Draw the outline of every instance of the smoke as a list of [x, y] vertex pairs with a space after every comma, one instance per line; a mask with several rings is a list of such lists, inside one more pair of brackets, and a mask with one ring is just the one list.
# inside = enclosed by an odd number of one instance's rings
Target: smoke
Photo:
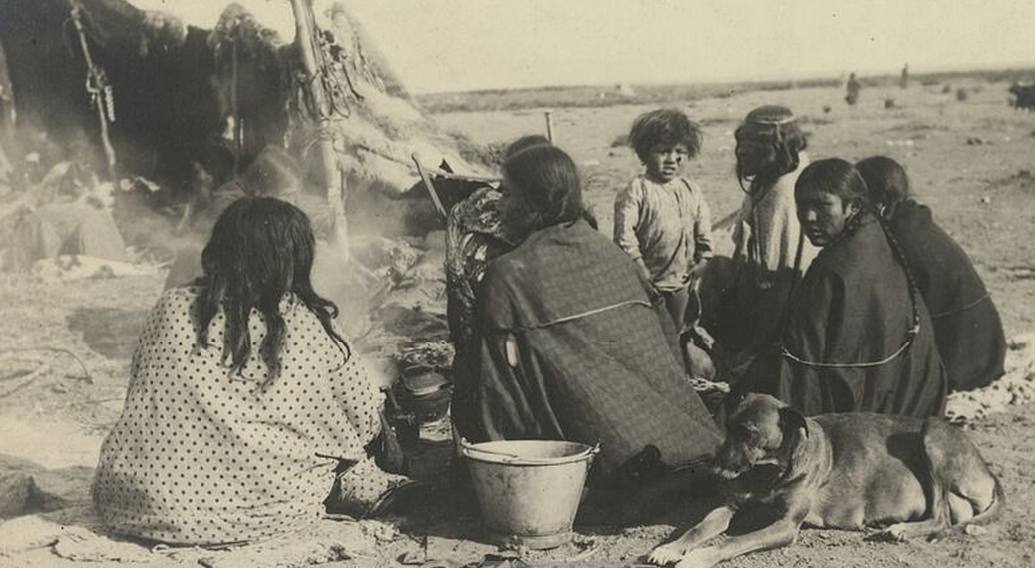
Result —
[[[141, 29], [119, 27], [102, 3], [90, 13], [99, 28], [120, 38], [120, 42], [93, 46], [93, 55], [110, 79], [118, 102], [117, 120], [110, 126], [122, 177], [107, 184], [110, 212], [138, 260], [171, 265], [167, 286], [186, 283], [200, 275], [200, 254], [212, 226], [194, 217], [211, 204], [212, 191], [241, 170], [268, 144], [287, 147], [308, 175], [316, 136], [302, 121], [288, 122], [286, 107], [304, 108], [290, 82], [294, 51], [240, 9], [229, 8], [211, 33], [155, 13], [146, 13]], [[371, 330], [370, 311], [388, 301], [406, 304], [402, 292], [418, 297], [423, 284], [405, 280], [417, 260], [408, 252], [428, 249], [423, 236], [445, 225], [424, 190], [405, 191], [417, 180], [411, 158], [414, 151], [436, 166], [445, 157], [462, 172], [481, 173], [461, 157], [453, 140], [437, 132], [433, 124], [417, 109], [362, 31], [339, 8], [321, 21], [340, 38], [326, 48], [337, 72], [348, 73], [335, 83], [343, 87], [342, 103], [353, 111], [338, 123], [333, 140], [346, 177], [348, 239], [334, 238], [335, 223], [322, 184], [303, 174], [302, 191], [290, 198], [310, 216], [319, 242], [312, 277], [316, 290], [340, 306], [339, 325], [352, 337]], [[106, 173], [94, 113], [82, 89], [83, 61], [69, 58], [61, 49], [9, 51], [27, 81], [20, 87], [19, 116], [37, 116], [43, 125], [28, 147], [7, 152], [16, 174], [38, 181], [52, 164], [68, 159]], [[217, 137], [231, 110], [237, 108], [234, 124], [242, 145], [238, 162]], [[56, 46], [62, 42], [59, 19], [39, 27], [40, 37]], [[40, 20], [43, 15], [38, 6], [27, 4], [25, 18]], [[438, 275], [425, 275], [439, 288], [442, 280], [440, 259], [428, 261], [438, 267]], [[210, 179], [202, 184], [193, 168], [202, 170]], [[28, 39], [10, 42], [12, 46], [27, 45]], [[37, 160], [25, 163], [24, 156], [32, 154]], [[49, 72], [59, 62], [62, 73]]]

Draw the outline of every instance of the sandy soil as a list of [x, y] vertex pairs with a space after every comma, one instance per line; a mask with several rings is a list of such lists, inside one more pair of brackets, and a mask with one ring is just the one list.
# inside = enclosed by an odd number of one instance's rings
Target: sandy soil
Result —
[[[891, 155], [906, 164], [920, 199], [932, 205], [940, 223], [971, 253], [1003, 316], [1008, 336], [1035, 330], [1035, 114], [1016, 113], [1005, 104], [1006, 84], [973, 81], [952, 86], [969, 88], [969, 99], [963, 103], [937, 85], [909, 89], [867, 89], [858, 107], [848, 108], [835, 88], [753, 93], [679, 104], [706, 127], [705, 149], [688, 171], [703, 184], [716, 220], [734, 209], [742, 196], [733, 176], [733, 130], [747, 110], [764, 103], [784, 103], [798, 111], [811, 134], [809, 152], [813, 158], [838, 156], [854, 160], [874, 154]], [[162, 288], [163, 275], [47, 283], [25, 276], [0, 276], [0, 460], [36, 473], [72, 505], [84, 503], [87, 483], [103, 436], [119, 416], [126, 385], [126, 372], [138, 329]], [[1031, 405], [1011, 408], [973, 427], [971, 434], [1005, 485], [1009, 503], [1001, 519], [981, 535], [956, 535], [936, 542], [874, 543], [860, 533], [806, 530], [794, 547], [738, 559], [729, 566], [856, 566], [860, 567], [1029, 566], [1035, 564], [1035, 439]], [[645, 106], [561, 109], [553, 114], [557, 143], [574, 154], [586, 177], [586, 194], [609, 234], [613, 193], [638, 172], [638, 163], [629, 148], [611, 146]], [[380, 544], [371, 555], [338, 565], [390, 565], [408, 552], [416, 563], [428, 559], [472, 562], [497, 549], [479, 542], [482, 527], [476, 511], [442, 494], [421, 514], [399, 523], [405, 533]], [[574, 543], [546, 553], [528, 553], [531, 561], [567, 561], [571, 565], [632, 565], [654, 546], [693, 521], [697, 512], [688, 504], [646, 526], [627, 529], [581, 528]], [[447, 113], [436, 118], [445, 129], [461, 131], [479, 143], [497, 142], [544, 129], [541, 110], [505, 112]], [[35, 557], [38, 566], [66, 565], [40, 551]], [[441, 456], [443, 447], [428, 442], [421, 452]], [[884, 109], [886, 97], [896, 98], [896, 108]], [[721, 247], [728, 247], [728, 234], [717, 235]], [[87, 376], [77, 360], [62, 350], [73, 352], [88, 370]], [[437, 476], [438, 467], [429, 467], [424, 475]]]

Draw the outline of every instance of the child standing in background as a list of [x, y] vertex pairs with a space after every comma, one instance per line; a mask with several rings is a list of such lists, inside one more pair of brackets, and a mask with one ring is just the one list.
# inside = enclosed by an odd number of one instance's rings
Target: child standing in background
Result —
[[678, 331], [683, 332], [691, 283], [699, 276], [712, 253], [710, 230], [710, 213], [700, 188], [681, 175], [684, 163], [698, 154], [702, 137], [699, 127], [682, 112], [674, 109], [660, 109], [643, 114], [634, 121], [628, 141], [645, 167], [645, 173], [636, 178], [616, 196], [614, 222], [614, 242], [633, 258], [643, 274], [662, 295]]

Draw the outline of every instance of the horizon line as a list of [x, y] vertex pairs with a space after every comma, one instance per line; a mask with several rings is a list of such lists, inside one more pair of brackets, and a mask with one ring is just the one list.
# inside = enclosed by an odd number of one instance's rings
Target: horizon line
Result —
[[[529, 91], [612, 87], [618, 85], [627, 85], [635, 87], [716, 86], [742, 84], [752, 85], [774, 83], [801, 81], [834, 80], [844, 78], [848, 72], [854, 72], [860, 79], [873, 78], [889, 78], [899, 76], [899, 71], [889, 72], [885, 70], [869, 69], [844, 70], [837, 74], [825, 73], [806, 74], [793, 76], [775, 76], [763, 78], [744, 78], [740, 79], [733, 77], [683, 81], [626, 81], [620, 80], [596, 83], [562, 83], [522, 86], [479, 87], [470, 89], [413, 91], [403, 80], [404, 85], [412, 96], [463, 94], [484, 94], [511, 91]], [[963, 65], [959, 66], [948, 65], [930, 68], [920, 71], [910, 68], [911, 78], [929, 77], [935, 75], [998, 72], [1035, 73], [1035, 60], [1025, 62], [997, 63], [986, 66]]]

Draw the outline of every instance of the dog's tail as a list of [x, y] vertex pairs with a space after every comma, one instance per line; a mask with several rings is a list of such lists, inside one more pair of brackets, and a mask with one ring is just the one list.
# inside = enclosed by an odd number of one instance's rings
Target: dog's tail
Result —
[[993, 476], [994, 484], [993, 500], [984, 510], [970, 518], [945, 528], [935, 534], [931, 535], [931, 538], [938, 538], [950, 535], [962, 534], [967, 533], [967, 527], [974, 525], [980, 526], [989, 524], [995, 521], [1000, 515], [1006, 502], [1005, 493], [998, 477]]
[[[1000, 514], [1006, 501], [1004, 489], [998, 477], [991, 472], [975, 446], [959, 431], [941, 420], [933, 418], [926, 422], [923, 433], [928, 469], [932, 484], [931, 513], [936, 519], [941, 519], [944, 524], [939, 534], [963, 532], [970, 525], [983, 525], [994, 521]], [[949, 496], [950, 490], [956, 498], [967, 501], [973, 513], [968, 516], [959, 511], [958, 520], [953, 519], [953, 507]], [[988, 477], [992, 478], [993, 485], [991, 499], [988, 499], [987, 486], [984, 482]], [[942, 448], [955, 448], [954, 452], [947, 452]]]
[[993, 499], [986, 509], [953, 527], [965, 527], [968, 525], [981, 525], [990, 523], [994, 521], [999, 517], [1006, 502], [1006, 497], [1001, 482], [998, 477], [993, 475], [994, 483], [994, 488]]

